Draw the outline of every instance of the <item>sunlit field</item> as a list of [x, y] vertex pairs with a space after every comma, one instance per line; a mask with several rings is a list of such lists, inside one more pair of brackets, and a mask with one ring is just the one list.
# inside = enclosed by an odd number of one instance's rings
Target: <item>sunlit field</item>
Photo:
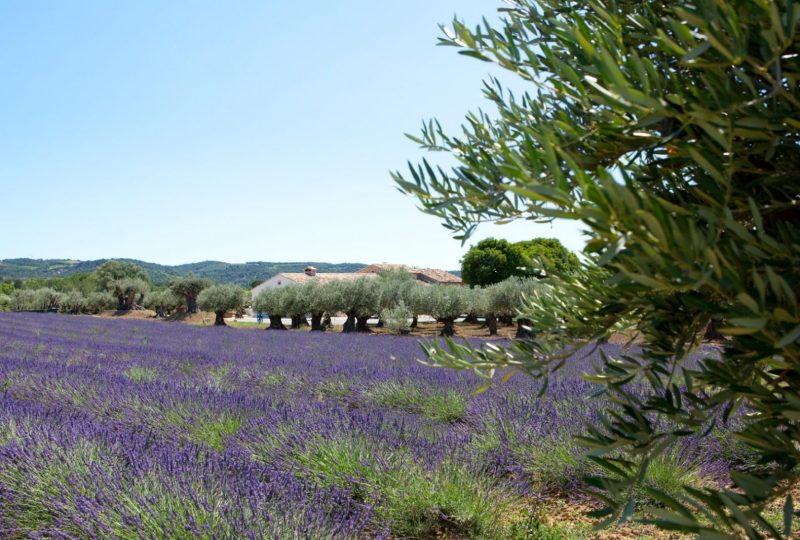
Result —
[[[600, 352], [574, 359], [550, 386], [544, 398], [537, 397], [538, 383], [519, 375], [503, 387], [472, 397], [480, 382], [470, 373], [431, 368], [415, 361], [423, 356], [416, 338], [390, 336], [203, 328], [178, 324], [57, 315], [0, 313], [0, 528], [2, 537], [103, 538], [361, 538], [384, 537], [569, 538], [547, 533], [541, 501], [569, 500], [591, 467], [572, 438], [603, 402], [591, 398], [592, 386], [578, 378]], [[746, 459], [728, 438], [716, 433], [685, 445], [683, 451], [652, 465], [648, 484], [673, 493], [681, 483], [724, 482], [720, 472], [731, 460]], [[606, 352], [619, 353], [618, 345], [604, 345]], [[642, 490], [641, 504], [651, 504]]]

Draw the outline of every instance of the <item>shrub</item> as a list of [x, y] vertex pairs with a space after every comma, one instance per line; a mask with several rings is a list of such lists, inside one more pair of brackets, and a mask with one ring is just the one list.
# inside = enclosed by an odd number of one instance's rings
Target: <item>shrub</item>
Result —
[[381, 312], [381, 316], [387, 328], [391, 333], [398, 334], [408, 334], [411, 330], [410, 326], [413, 313], [406, 306], [404, 300], [399, 300], [395, 307], [385, 309]]

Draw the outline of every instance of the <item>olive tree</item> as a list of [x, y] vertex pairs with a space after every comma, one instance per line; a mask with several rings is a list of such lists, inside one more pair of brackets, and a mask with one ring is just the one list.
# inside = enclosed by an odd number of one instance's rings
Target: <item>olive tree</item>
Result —
[[149, 288], [150, 277], [144, 269], [130, 262], [113, 260], [105, 263], [95, 271], [99, 290], [106, 290], [113, 293], [117, 298], [117, 310], [129, 310], [136, 307], [135, 300], [140, 300]]
[[347, 318], [343, 327], [343, 332], [365, 332], [369, 331], [367, 324], [368, 319], [378, 312], [379, 286], [376, 279], [363, 277], [350, 281], [337, 281], [330, 284], [335, 290], [339, 303], [338, 311], [344, 312]]
[[413, 275], [405, 270], [380, 273], [377, 286], [378, 288], [378, 310], [381, 320], [386, 320], [385, 312], [397, 308], [402, 302], [404, 309], [408, 309], [405, 305], [412, 288], [415, 287], [417, 282]]
[[197, 313], [198, 309], [197, 302], [197, 297], [202, 290], [211, 286], [213, 283], [210, 279], [197, 277], [193, 275], [189, 275], [175, 280], [170, 284], [170, 289], [174, 295], [183, 298], [186, 304], [188, 313]]
[[253, 307], [256, 311], [265, 313], [269, 316], [270, 323], [267, 329], [272, 330], [284, 330], [287, 328], [282, 324], [282, 319], [287, 313], [287, 304], [286, 306], [287, 290], [291, 287], [276, 287], [263, 290], [255, 299]]
[[156, 312], [157, 316], [164, 318], [181, 306], [182, 306], [185, 298], [177, 295], [170, 289], [149, 292], [144, 298], [143, 304], [146, 308], [151, 309]]
[[111, 293], [106, 291], [91, 292], [86, 298], [87, 304], [87, 311], [90, 313], [99, 313], [102, 311], [114, 308], [117, 301]]
[[530, 297], [537, 291], [547, 285], [534, 278], [525, 278], [513, 277], [483, 289], [484, 296], [482, 304], [486, 318], [486, 322], [490, 335], [497, 335], [497, 319], [516, 320], [517, 327], [516, 338], [529, 338], [533, 336], [533, 331], [530, 325], [530, 321], [523, 315], [519, 315], [525, 306], [525, 299]]
[[199, 308], [205, 311], [210, 311], [215, 313], [215, 326], [225, 326], [224, 315], [227, 311], [242, 309], [247, 302], [247, 292], [236, 285], [228, 284], [221, 284], [212, 286], [203, 290], [198, 296], [197, 301]]
[[446, 336], [451, 336], [455, 335], [454, 320], [469, 310], [469, 294], [468, 290], [459, 286], [439, 285], [433, 285], [428, 288], [429, 299], [428, 312], [431, 316], [443, 323], [443, 327], [441, 331], [441, 335]]
[[302, 293], [307, 300], [308, 311], [311, 315], [311, 331], [325, 331], [325, 326], [323, 323], [323, 318], [327, 312], [329, 317], [331, 314], [335, 313], [341, 304], [341, 300], [338, 294], [338, 290], [334, 287], [324, 284], [320, 284], [316, 282], [311, 282], [306, 284], [302, 285]]
[[416, 328], [418, 325], [418, 317], [422, 314], [430, 314], [431, 300], [429, 290], [431, 286], [426, 284], [422, 284], [418, 282], [413, 282], [415, 283], [404, 292], [403, 302], [412, 314], [412, 320], [410, 324], [410, 328]]
[[[800, 481], [800, 307], [800, 168], [800, 4], [781, 0], [679, 0], [663, 3], [574, 0], [510, 0], [498, 28], [485, 23], [474, 30], [457, 20], [442, 41], [469, 56], [496, 64], [528, 90], [511, 94], [496, 78], [486, 84], [485, 95], [498, 113], [474, 113], [455, 137], [431, 120], [415, 140], [429, 150], [448, 153], [457, 163], [450, 169], [426, 162], [393, 176], [401, 189], [415, 196], [425, 211], [438, 216], [463, 242], [480, 222], [522, 219], [545, 221], [557, 218], [580, 221], [587, 235], [586, 259], [611, 277], [601, 280], [588, 266], [566, 276], [551, 275], [549, 288], [536, 292], [524, 314], [537, 329], [537, 340], [522, 340], [503, 352], [429, 344], [432, 362], [491, 373], [507, 366], [543, 379], [568, 360], [574, 334], [602, 338], [624, 323], [642, 336], [641, 348], [601, 362], [593, 379], [616, 404], [588, 428], [585, 442], [603, 473], [591, 482], [604, 505], [605, 523], [632, 518], [636, 491], [652, 460], [735, 416], [731, 436], [756, 454], [765, 466], [746, 471], [730, 469], [731, 486], [688, 489], [679, 497], [650, 493], [665, 505], [653, 521], [658, 525], [712, 538], [789, 536], [793, 518], [792, 488]], [[686, 361], [712, 320], [726, 339], [720, 351], [693, 362]], [[764, 519], [764, 509], [774, 503], [784, 505], [783, 528]]]
[[284, 287], [284, 295], [283, 302], [285, 314], [291, 318], [291, 329], [296, 329], [309, 325], [305, 315], [309, 312], [309, 297], [305, 288], [301, 286]]
[[121, 311], [126, 311], [134, 309], [141, 309], [141, 304], [145, 296], [149, 290], [149, 283], [141, 278], [135, 277], [125, 277], [127, 278], [116, 279], [108, 282], [107, 287], [118, 299], [117, 309]]
[[61, 313], [66, 313], [75, 314], [86, 313], [88, 310], [88, 303], [86, 298], [80, 291], [74, 290], [62, 294], [58, 307], [58, 311]]
[[9, 301], [8, 306], [11, 311], [31, 311], [36, 309], [36, 291], [27, 289], [15, 289], [9, 296]]

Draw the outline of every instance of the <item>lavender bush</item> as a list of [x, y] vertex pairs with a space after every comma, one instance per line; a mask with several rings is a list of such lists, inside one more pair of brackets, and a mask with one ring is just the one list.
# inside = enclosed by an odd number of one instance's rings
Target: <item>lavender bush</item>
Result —
[[[478, 381], [467, 373], [429, 368], [414, 360], [423, 356], [416, 340], [402, 337], [296, 332], [277, 333], [29, 313], [0, 313], [0, 536], [64, 538], [335, 538], [424, 537], [442, 533], [458, 537], [509, 537], [514, 535], [520, 502], [571, 491], [592, 468], [572, 438], [601, 403], [588, 399], [594, 388], [579, 377], [598, 353], [571, 362], [542, 399], [537, 382], [525, 377], [511, 380], [505, 388], [472, 397]], [[663, 490], [683, 481], [719, 481], [724, 449], [711, 437], [693, 442], [658, 466], [652, 480]]]

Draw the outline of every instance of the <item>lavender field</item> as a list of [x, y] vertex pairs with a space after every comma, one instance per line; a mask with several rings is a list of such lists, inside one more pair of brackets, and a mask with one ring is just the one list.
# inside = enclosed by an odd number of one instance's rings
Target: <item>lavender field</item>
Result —
[[[554, 497], [567, 498], [590, 468], [571, 438], [595, 412], [590, 385], [579, 378], [593, 358], [576, 359], [550, 387], [545, 398], [537, 398], [538, 383], [516, 376], [503, 388], [470, 397], [480, 382], [469, 373], [429, 368], [414, 360], [422, 356], [416, 340], [403, 337], [221, 329], [144, 321], [127, 321], [53, 315], [0, 313], [0, 536], [15, 538], [371, 538], [375, 537], [546, 538], [536, 515], [537, 501]], [[721, 435], [687, 445], [684, 452], [654, 465], [649, 482], [668, 491], [683, 482], [714, 480], [731, 453]]]

